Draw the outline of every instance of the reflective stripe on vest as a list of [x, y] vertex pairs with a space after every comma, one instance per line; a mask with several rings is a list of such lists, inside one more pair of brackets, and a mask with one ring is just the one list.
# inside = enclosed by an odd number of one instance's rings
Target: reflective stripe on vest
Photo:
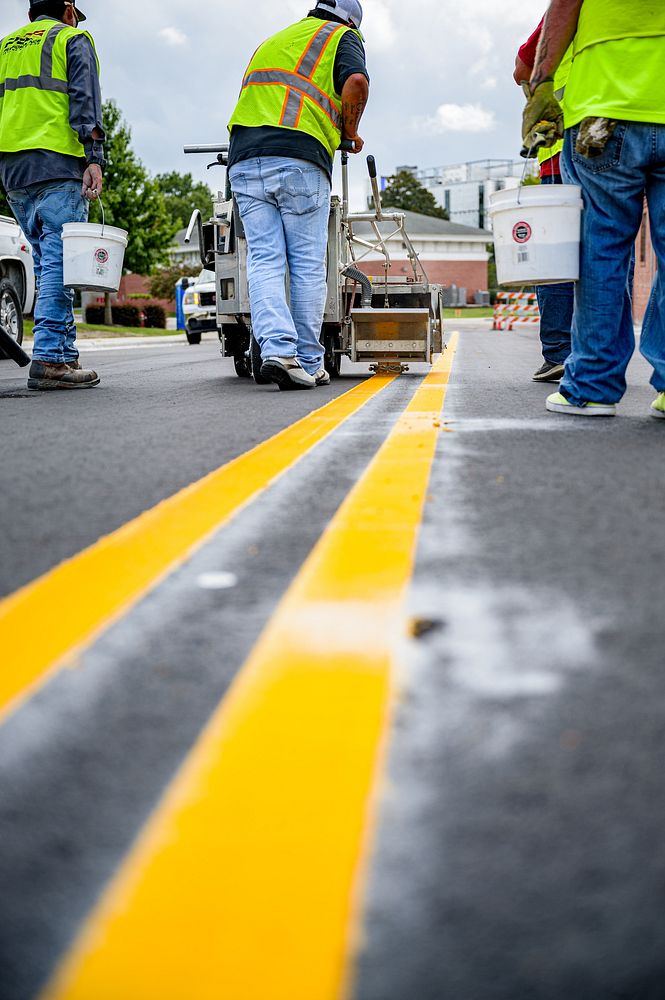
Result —
[[[310, 81], [298, 74], [276, 69], [251, 72], [245, 79], [243, 87], [259, 85], [276, 85], [288, 87], [287, 94], [280, 124], [285, 125], [290, 124], [284, 120], [288, 104], [292, 109], [294, 105], [289, 102], [292, 94], [297, 97], [299, 108], [304, 96], [308, 97], [322, 109], [330, 119], [337, 129], [341, 129], [342, 115], [330, 98], [320, 90]], [[297, 127], [293, 125], [289, 127]]]
[[288, 87], [279, 125], [297, 129], [299, 121], [304, 97], [308, 97], [324, 111], [336, 128], [341, 130], [342, 122], [341, 112], [327, 95], [312, 83], [312, 79], [333, 36], [345, 26], [332, 22], [324, 22], [304, 52], [294, 73], [278, 69], [261, 70], [249, 73], [243, 83], [243, 87], [255, 85], [276, 85]]
[[14, 91], [26, 88], [31, 88], [58, 93], [68, 94], [68, 82], [53, 78], [53, 51], [57, 35], [67, 27], [63, 24], [57, 24], [49, 27], [47, 37], [42, 47], [40, 71], [40, 76], [23, 75], [17, 78], [7, 78], [4, 83], [0, 83], [0, 99], [4, 96], [5, 91]]

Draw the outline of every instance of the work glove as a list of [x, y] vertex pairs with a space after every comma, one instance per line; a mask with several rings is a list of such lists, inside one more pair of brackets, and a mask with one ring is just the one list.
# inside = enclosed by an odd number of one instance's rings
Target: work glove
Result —
[[583, 120], [579, 127], [576, 145], [576, 152], [583, 157], [591, 159], [599, 157], [604, 151], [617, 126], [617, 121], [605, 118], [589, 117]]
[[527, 97], [527, 104], [523, 113], [522, 132], [523, 145], [522, 156], [531, 157], [541, 148], [550, 148], [559, 140], [563, 138], [564, 133], [563, 110], [554, 95], [554, 86], [553, 81], [547, 80], [538, 85], [532, 93], [529, 84], [524, 84], [524, 90]]

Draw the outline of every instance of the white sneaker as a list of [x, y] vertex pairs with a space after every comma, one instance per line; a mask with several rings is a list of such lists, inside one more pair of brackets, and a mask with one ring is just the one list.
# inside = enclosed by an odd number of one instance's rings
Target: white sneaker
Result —
[[278, 385], [281, 390], [286, 391], [290, 390], [311, 389], [315, 388], [317, 384], [315, 377], [307, 373], [301, 366], [296, 357], [285, 358], [271, 357], [264, 360], [261, 367], [261, 375]]
[[553, 412], [574, 415], [589, 417], [614, 417], [616, 414], [616, 405], [612, 404], [604, 404], [593, 402], [586, 403], [582, 406], [574, 406], [562, 393], [554, 393], [547, 398], [546, 407], [548, 411]]
[[316, 385], [320, 387], [329, 385], [331, 382], [331, 378], [329, 374], [325, 369], [326, 368], [322, 368], [314, 374]]

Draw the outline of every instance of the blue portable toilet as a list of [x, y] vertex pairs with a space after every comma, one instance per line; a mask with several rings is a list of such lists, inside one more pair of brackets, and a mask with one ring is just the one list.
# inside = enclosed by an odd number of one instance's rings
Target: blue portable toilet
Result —
[[176, 319], [177, 329], [184, 331], [186, 328], [184, 309], [184, 299], [185, 293], [192, 283], [192, 279], [186, 277], [182, 277], [177, 281], [175, 290], [176, 308]]

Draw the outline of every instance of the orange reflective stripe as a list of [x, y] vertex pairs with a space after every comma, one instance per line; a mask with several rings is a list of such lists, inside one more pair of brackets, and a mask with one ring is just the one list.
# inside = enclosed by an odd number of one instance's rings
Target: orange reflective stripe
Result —
[[343, 29], [345, 26], [331, 22], [324, 22], [321, 28], [315, 35], [306, 49], [296, 69], [297, 73], [309, 79], [312, 79], [324, 53], [330, 41], [336, 32]]
[[272, 69], [257, 70], [249, 73], [244, 80], [243, 87], [262, 85], [275, 85], [293, 89], [317, 104], [331, 120], [336, 129], [341, 130], [342, 124], [342, 118], [341, 111], [325, 93], [309, 80], [295, 73], [276, 68]]
[[289, 87], [286, 93], [280, 124], [282, 126], [292, 128], [297, 128], [304, 98], [302, 94]]

